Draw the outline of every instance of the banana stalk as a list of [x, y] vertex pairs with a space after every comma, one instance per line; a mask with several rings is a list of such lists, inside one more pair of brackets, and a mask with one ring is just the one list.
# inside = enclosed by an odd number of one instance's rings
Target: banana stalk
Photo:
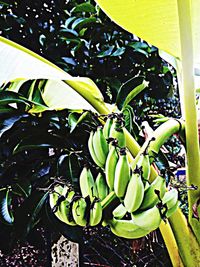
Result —
[[200, 255], [199, 251], [200, 251], [199, 245], [184, 215], [183, 214], [180, 210], [180, 209], [170, 217], [169, 221], [172, 228], [180, 253], [183, 263], [184, 261], [184, 266], [191, 267], [195, 266], [199, 266], [200, 260]]
[[191, 0], [177, 0], [179, 17], [180, 38], [181, 44], [181, 61], [182, 73], [179, 73], [180, 80], [179, 81], [179, 91], [181, 91], [183, 104], [184, 109], [182, 113], [185, 117], [186, 138], [187, 160], [187, 184], [189, 185], [193, 184], [198, 186], [198, 190], [191, 190], [188, 192], [189, 214], [189, 222], [200, 244], [200, 225], [199, 221], [193, 218], [193, 212], [192, 208], [195, 203], [200, 196], [200, 165], [199, 144], [198, 137], [197, 118], [196, 101], [194, 81], [194, 72], [193, 74], [194, 67], [193, 60], [194, 56], [193, 51], [193, 42], [192, 25]]

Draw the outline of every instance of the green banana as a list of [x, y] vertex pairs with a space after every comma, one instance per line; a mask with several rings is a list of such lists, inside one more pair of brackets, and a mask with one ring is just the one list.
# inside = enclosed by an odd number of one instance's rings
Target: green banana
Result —
[[75, 194], [75, 192], [74, 191], [70, 191], [67, 196], [67, 198], [63, 201], [61, 203], [59, 207], [59, 210], [61, 215], [60, 220], [69, 225], [74, 226], [76, 225], [75, 221], [73, 220], [72, 211], [72, 201]]
[[142, 169], [142, 177], [143, 181], [148, 181], [150, 176], [150, 164], [149, 155], [147, 154], [142, 153], [139, 158], [138, 160], [137, 167]]
[[61, 202], [65, 200], [65, 195], [66, 195], [69, 188], [66, 186], [57, 185], [56, 187], [55, 185], [53, 192], [52, 191], [49, 195], [49, 203], [51, 208], [54, 212], [54, 213], [58, 218], [59, 214], [60, 216], [58, 208]]
[[108, 139], [110, 135], [110, 130], [113, 123], [113, 118], [108, 116], [108, 117], [104, 125], [103, 130], [103, 134], [106, 139]]
[[148, 188], [145, 192], [144, 194], [144, 198], [142, 203], [140, 207], [141, 210], [145, 210], [151, 208], [157, 204], [163, 197], [166, 191], [166, 185], [164, 177], [158, 176], [157, 177]]
[[134, 220], [122, 220], [114, 219], [113, 217], [113, 219], [109, 221], [110, 228], [113, 233], [118, 236], [121, 237], [129, 239], [133, 239], [140, 238], [147, 235], [150, 231], [145, 230], [141, 228], [132, 221]]
[[152, 231], [158, 228], [160, 224], [162, 219], [160, 214], [160, 210], [156, 207], [158, 206], [155, 206], [147, 210], [141, 212], [132, 213], [131, 215], [133, 222], [141, 228], [145, 230], [146, 231]]
[[61, 185], [56, 185], [53, 191], [54, 192], [50, 192], [49, 197], [49, 202], [51, 209], [55, 209], [54, 208], [57, 203], [59, 196], [62, 196], [63, 188]]
[[85, 167], [84, 167], [80, 175], [79, 181], [81, 193], [84, 198], [87, 198], [85, 197], [89, 196], [91, 202], [96, 198], [94, 197], [98, 197], [98, 194], [95, 182], [92, 174], [89, 168]]
[[120, 149], [119, 157], [118, 161], [116, 165], [115, 171], [114, 186], [114, 190], [116, 194], [119, 198], [124, 197], [126, 190], [127, 185], [130, 179], [130, 168], [127, 156], [126, 151], [123, 147], [122, 149]]
[[71, 206], [72, 200], [75, 194], [74, 190], [69, 192], [69, 188], [66, 186], [62, 187], [61, 185], [54, 187], [54, 192], [50, 193], [49, 198], [50, 208], [51, 206], [52, 210], [56, 208], [55, 214], [58, 219], [67, 224], [73, 226], [77, 224], [73, 221], [73, 220], [71, 212]]
[[109, 137], [112, 138], [117, 139], [118, 143], [118, 146], [121, 147], [121, 148], [126, 146], [126, 141], [124, 131], [124, 129], [120, 120], [116, 119], [117, 120], [114, 120], [112, 125], [110, 129], [110, 133]]
[[97, 131], [94, 133], [93, 138], [93, 145], [94, 151], [97, 157], [99, 162], [104, 166], [105, 164], [108, 153], [108, 144], [103, 134], [103, 130], [101, 126], [99, 126], [98, 128], [97, 126]]
[[167, 209], [166, 210], [165, 216], [168, 218], [176, 211], [179, 205], [178, 196], [178, 191], [174, 188], [169, 191], [167, 191], [162, 199], [162, 205], [166, 205]]
[[123, 204], [122, 203], [120, 204], [114, 209], [112, 213], [114, 218], [119, 219], [121, 219], [126, 215], [127, 211], [127, 210]]
[[118, 155], [116, 146], [114, 146], [111, 142], [110, 146], [111, 144], [110, 150], [107, 157], [105, 165], [105, 170], [106, 180], [107, 184], [110, 189], [110, 190], [114, 190], [114, 189], [115, 171], [119, 156]]
[[102, 216], [102, 208], [101, 203], [97, 200], [98, 201], [93, 201], [95, 202], [91, 204], [90, 211], [89, 225], [91, 226], [95, 226], [99, 224], [101, 222]]
[[127, 187], [125, 196], [124, 200], [124, 204], [128, 212], [132, 213], [133, 212], [137, 210], [140, 206], [143, 200], [144, 194], [144, 185], [141, 178], [141, 171], [136, 169], [133, 173]]
[[103, 162], [100, 161], [96, 154], [94, 150], [93, 143], [93, 138], [94, 134], [92, 130], [90, 133], [90, 135], [88, 141], [88, 148], [91, 156], [96, 165], [102, 168], [104, 167], [104, 166]]
[[99, 173], [96, 179], [95, 184], [97, 189], [98, 197], [101, 201], [102, 200], [108, 195], [109, 191], [109, 189], [104, 176], [102, 173]]
[[178, 192], [177, 190], [173, 188], [174, 189], [170, 189], [172, 190], [166, 192], [163, 197], [162, 200], [162, 204], [166, 204], [168, 209], [172, 208], [177, 203], [178, 197]]
[[73, 218], [77, 225], [84, 226], [88, 225], [87, 224], [87, 212], [88, 208], [86, 200], [82, 197], [80, 198], [79, 198], [75, 200], [74, 201], [72, 207], [72, 212]]

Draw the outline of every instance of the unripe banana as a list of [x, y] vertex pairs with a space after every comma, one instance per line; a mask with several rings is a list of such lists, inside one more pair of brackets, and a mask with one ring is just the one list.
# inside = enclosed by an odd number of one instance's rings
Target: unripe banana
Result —
[[98, 201], [96, 201], [90, 205], [93, 206], [90, 209], [90, 213], [89, 224], [90, 226], [94, 226], [98, 225], [101, 221], [102, 217], [102, 207], [100, 202]]
[[143, 181], [148, 181], [150, 176], [150, 164], [149, 155], [147, 154], [143, 154], [145, 153], [141, 154], [138, 161], [137, 166], [139, 169], [141, 166], [142, 172], [142, 177]]
[[137, 210], [140, 206], [143, 200], [144, 194], [144, 186], [141, 177], [140, 171], [138, 169], [138, 171], [136, 170], [132, 175], [127, 187], [125, 196], [124, 200], [124, 204], [128, 212], [132, 213], [133, 212]]
[[108, 139], [110, 135], [110, 130], [113, 123], [113, 119], [110, 117], [108, 117], [105, 124], [103, 128], [103, 133], [105, 138]]
[[72, 211], [72, 200], [75, 194], [75, 192], [74, 191], [70, 191], [67, 196], [65, 200], [61, 202], [60, 207], [59, 205], [59, 209], [61, 216], [60, 220], [69, 225], [74, 226], [76, 225], [75, 221], [73, 220]]
[[105, 170], [106, 180], [107, 184], [110, 189], [110, 190], [114, 190], [114, 189], [115, 171], [119, 156], [118, 157], [117, 148], [113, 145], [111, 144], [110, 150], [107, 157], [105, 165]]
[[175, 206], [178, 200], [178, 192], [177, 190], [173, 188], [174, 189], [172, 189], [169, 191], [167, 191], [162, 199], [162, 204], [166, 204], [168, 209], [170, 209]]
[[120, 149], [119, 157], [115, 170], [114, 186], [114, 190], [116, 194], [119, 198], [124, 197], [126, 190], [127, 185], [130, 179], [130, 168], [128, 160], [125, 149]]
[[133, 239], [140, 238], [147, 235], [151, 231], [147, 231], [141, 228], [132, 221], [134, 220], [121, 220], [115, 219], [113, 218], [109, 223], [111, 231], [117, 236], [129, 239]]
[[85, 199], [84, 198], [80, 198], [75, 200], [74, 201], [72, 207], [72, 212], [73, 218], [76, 223], [77, 224], [81, 226], [86, 226], [87, 224], [87, 203]]
[[122, 203], [116, 207], [113, 211], [112, 213], [114, 218], [119, 219], [121, 219], [126, 215], [127, 211], [124, 205]]
[[109, 191], [109, 189], [106, 182], [104, 175], [101, 173], [99, 173], [96, 179], [95, 184], [97, 189], [98, 197], [101, 201], [102, 200], [108, 195]]
[[165, 215], [167, 218], [171, 216], [177, 209], [179, 205], [178, 196], [178, 191], [174, 188], [169, 191], [167, 191], [162, 199], [162, 204], [165, 205], [166, 205], [167, 209]]
[[166, 191], [166, 185], [164, 177], [158, 176], [157, 177], [145, 192], [143, 201], [140, 207], [141, 210], [145, 210], [151, 208], [156, 205], [159, 201], [161, 199], [162, 199]]
[[61, 185], [54, 187], [54, 192], [50, 193], [49, 198], [50, 207], [51, 207], [53, 211], [55, 208], [55, 212], [54, 213], [57, 218], [63, 222], [67, 224], [73, 226], [77, 224], [73, 221], [73, 220], [71, 212], [71, 202], [75, 192], [73, 191], [68, 192], [69, 188], [66, 186], [62, 187]]
[[104, 167], [104, 165], [98, 158], [94, 150], [93, 143], [93, 138], [94, 134], [91, 130], [88, 142], [88, 146], [90, 154], [93, 160], [96, 164], [98, 166], [102, 168]]
[[58, 203], [59, 200], [63, 201], [64, 200], [64, 196], [62, 195], [63, 187], [60, 185], [59, 185], [54, 188], [54, 191], [49, 194], [49, 203], [52, 210], [57, 218], [61, 220], [60, 218], [62, 217], [62, 216], [59, 209], [58, 208], [60, 204], [61, 203]]
[[97, 126], [97, 131], [94, 133], [93, 138], [93, 146], [95, 154], [96, 155], [99, 162], [104, 166], [105, 164], [108, 153], [108, 145], [106, 140], [103, 134], [103, 131], [101, 126], [99, 126], [98, 128]]
[[137, 212], [132, 214], [131, 215], [133, 222], [141, 228], [147, 231], [152, 231], [158, 228], [161, 222], [161, 217], [159, 209], [158, 210], [157, 206], [154, 206], [154, 207], [147, 210], [141, 212]]
[[98, 193], [97, 191], [96, 184], [95, 184], [93, 176], [89, 168], [85, 167], [84, 167], [80, 175], [80, 177], [79, 181], [81, 193], [84, 198], [87, 198], [85, 197], [89, 196], [91, 202], [96, 198], [94, 197], [98, 197]]
[[112, 138], [113, 138], [117, 139], [118, 143], [118, 146], [121, 147], [121, 148], [126, 146], [126, 141], [124, 132], [124, 128], [122, 126], [120, 121], [116, 120], [115, 120], [112, 125], [110, 129], [110, 133], [109, 137]]

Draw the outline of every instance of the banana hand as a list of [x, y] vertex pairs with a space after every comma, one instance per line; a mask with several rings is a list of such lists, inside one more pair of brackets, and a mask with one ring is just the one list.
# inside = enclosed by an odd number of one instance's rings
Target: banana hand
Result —
[[132, 221], [134, 220], [123, 220], [111, 219], [113, 220], [109, 221], [110, 228], [113, 233], [118, 236], [121, 237], [129, 239], [133, 239], [140, 238], [147, 235], [151, 231], [147, 231], [141, 228]]

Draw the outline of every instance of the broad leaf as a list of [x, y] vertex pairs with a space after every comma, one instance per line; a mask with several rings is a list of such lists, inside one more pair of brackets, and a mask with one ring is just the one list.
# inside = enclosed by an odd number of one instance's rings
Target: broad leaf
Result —
[[[179, 28], [179, 20], [177, 2], [176, 0], [159, 0], [161, 1], [153, 0], [152, 1], [146, 0], [125, 0], [127, 1], [115, 0], [110, 1], [104, 0], [96, 0], [96, 1], [107, 15], [114, 21], [129, 32], [133, 33], [144, 40], [153, 45], [178, 58], [181, 58], [180, 31]], [[194, 58], [194, 62], [200, 62], [200, 30], [199, 32], [200, 18], [199, 14], [200, 8], [200, 0], [191, 0], [192, 12], [192, 24], [194, 51], [195, 49]]]
[[[29, 50], [21, 46], [2, 37], [0, 37], [0, 86], [10, 81], [18, 79], [24, 80], [35, 79], [48, 79], [52, 80], [47, 85], [43, 93], [43, 99], [46, 105], [51, 109], [61, 109], [65, 108], [74, 109], [87, 109], [91, 110], [93, 105], [97, 111], [108, 111], [108, 109], [103, 101], [103, 96], [93, 81], [88, 78], [77, 77], [73, 77], [59, 68], [55, 65]], [[33, 108], [30, 112], [36, 112]], [[15, 86], [14, 91], [17, 90]]]
[[25, 150], [38, 149], [56, 147], [62, 147], [63, 143], [63, 140], [60, 138], [56, 136], [50, 135], [46, 134], [48, 135], [34, 135], [27, 137], [20, 142], [14, 149], [13, 153], [15, 154]]
[[0, 105], [5, 105], [15, 103], [23, 103], [27, 105], [31, 105], [27, 102], [29, 102], [27, 99], [14, 92], [2, 91], [4, 92], [0, 92]]

